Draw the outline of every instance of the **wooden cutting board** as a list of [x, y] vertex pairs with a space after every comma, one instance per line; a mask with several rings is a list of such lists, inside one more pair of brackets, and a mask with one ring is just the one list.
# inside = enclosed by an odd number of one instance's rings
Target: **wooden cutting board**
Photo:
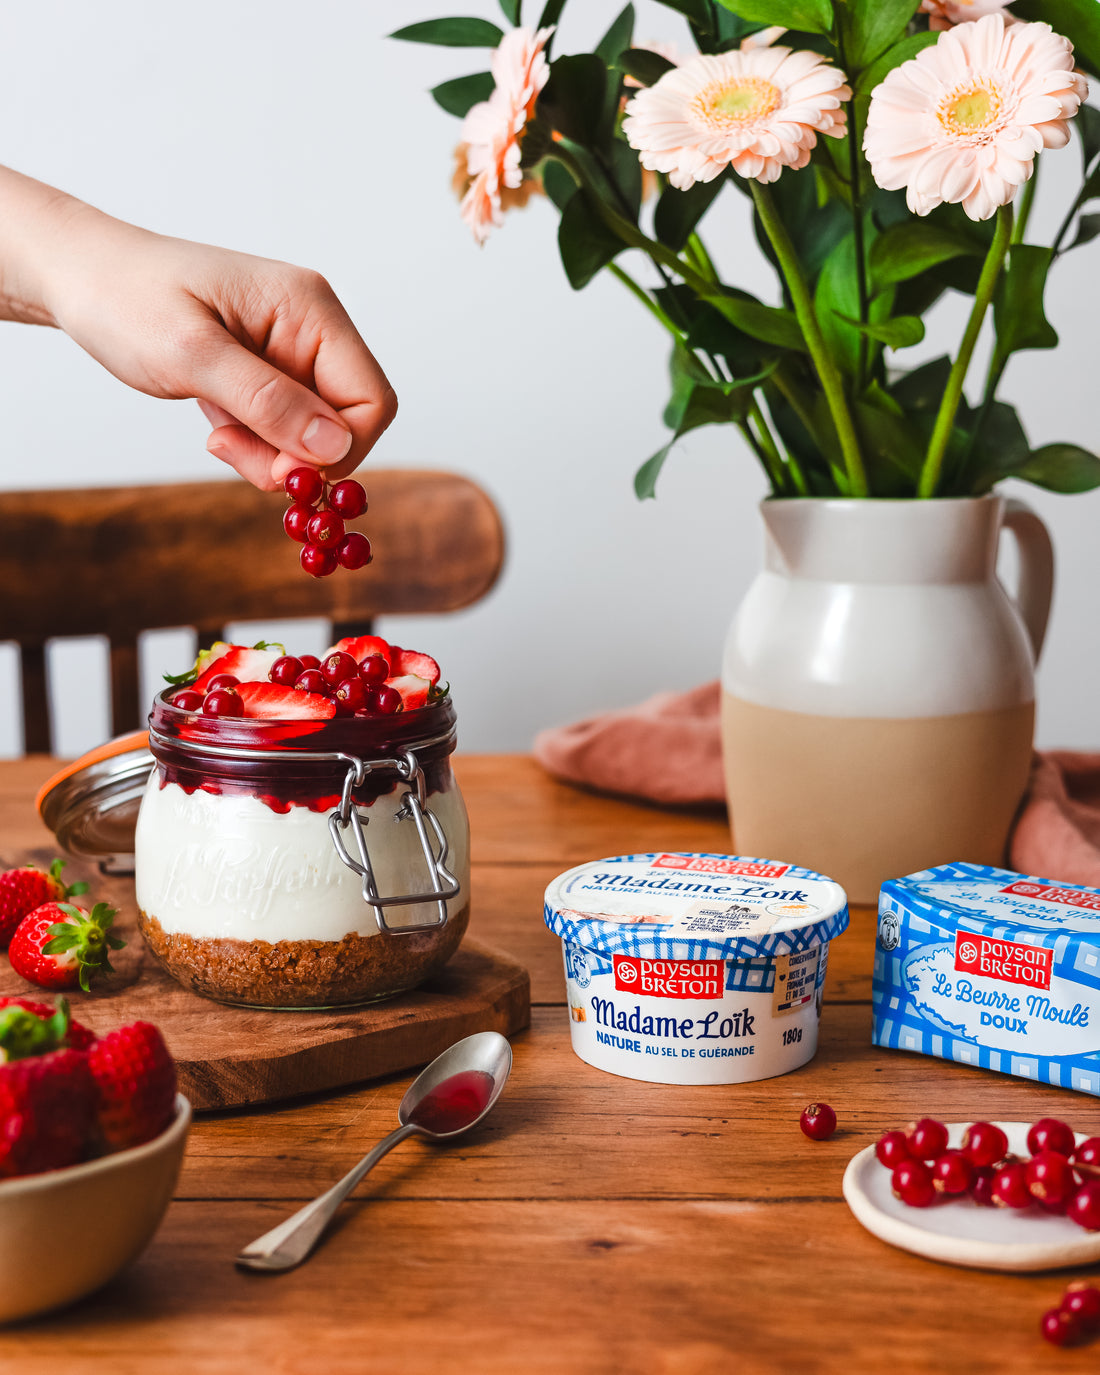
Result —
[[[526, 969], [510, 957], [467, 939], [445, 969], [414, 992], [364, 1008], [323, 1012], [269, 1011], [229, 1007], [189, 992], [164, 971], [145, 946], [133, 916], [132, 881], [101, 877], [73, 862], [65, 878], [88, 877], [95, 899], [109, 901], [119, 909], [118, 930], [128, 944], [111, 959], [117, 973], [84, 994], [78, 990], [69, 995], [74, 1017], [101, 1034], [138, 1018], [157, 1024], [176, 1059], [181, 1089], [198, 1112], [257, 1104], [333, 1089], [424, 1064], [452, 1043], [479, 1030], [495, 1030], [509, 1036], [530, 1022], [530, 981]], [[49, 1000], [49, 995], [30, 986], [0, 956], [0, 995]], [[51, 856], [34, 854], [33, 861], [47, 865]]]

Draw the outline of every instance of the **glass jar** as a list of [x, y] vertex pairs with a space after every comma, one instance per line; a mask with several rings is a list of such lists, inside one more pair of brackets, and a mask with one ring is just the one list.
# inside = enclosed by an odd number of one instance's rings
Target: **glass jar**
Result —
[[135, 842], [135, 878], [140, 927], [149, 948], [176, 979], [199, 994], [241, 1006], [308, 1009], [366, 1003], [413, 988], [445, 964], [460, 944], [469, 918], [469, 837], [466, 811], [449, 762], [455, 743], [455, 713], [449, 698], [392, 717], [286, 721], [208, 717], [176, 708], [160, 693], [151, 714], [149, 740], [155, 764], [139, 810]]

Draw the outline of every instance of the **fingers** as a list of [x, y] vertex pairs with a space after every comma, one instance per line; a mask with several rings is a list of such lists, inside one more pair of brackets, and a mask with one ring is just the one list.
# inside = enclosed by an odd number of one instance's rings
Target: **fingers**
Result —
[[318, 394], [336, 408], [354, 435], [354, 441], [348, 455], [354, 466], [370, 451], [397, 414], [397, 397], [385, 374], [338, 300], [333, 296], [328, 318], [323, 328], [314, 364], [314, 383]]

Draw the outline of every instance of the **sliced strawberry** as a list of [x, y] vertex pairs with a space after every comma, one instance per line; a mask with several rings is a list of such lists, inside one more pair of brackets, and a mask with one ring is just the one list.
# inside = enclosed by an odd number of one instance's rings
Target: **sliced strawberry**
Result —
[[333, 701], [317, 693], [308, 692], [267, 682], [242, 682], [237, 691], [242, 701], [244, 717], [286, 720], [311, 719], [329, 719], [335, 715], [336, 709]]
[[239, 683], [266, 682], [272, 665], [282, 656], [281, 649], [271, 650], [232, 645], [228, 647], [227, 651], [212, 660], [191, 686], [194, 691], [204, 692], [210, 679], [219, 674], [230, 674], [237, 678]]
[[391, 678], [386, 681], [386, 686], [396, 690], [401, 696], [404, 710], [409, 711], [424, 706], [427, 702], [432, 683], [427, 679], [414, 674], [408, 674]]
[[342, 651], [351, 655], [358, 663], [362, 663], [367, 657], [377, 654], [385, 658], [391, 672], [395, 672], [392, 658], [393, 652], [389, 643], [380, 637], [374, 636], [361, 636], [342, 639], [322, 656], [322, 660], [334, 651]]
[[433, 686], [440, 680], [441, 672], [438, 663], [430, 656], [421, 652], [394, 648], [391, 663], [391, 670], [394, 676], [413, 675], [428, 679]]

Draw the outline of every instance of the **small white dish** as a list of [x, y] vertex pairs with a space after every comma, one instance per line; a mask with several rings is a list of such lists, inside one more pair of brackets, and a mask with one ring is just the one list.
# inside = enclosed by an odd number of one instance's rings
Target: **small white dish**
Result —
[[[937, 1203], [924, 1209], [910, 1207], [892, 1195], [891, 1172], [878, 1162], [873, 1145], [853, 1156], [842, 1180], [845, 1199], [858, 1221], [882, 1241], [930, 1259], [967, 1267], [1020, 1272], [1052, 1270], [1100, 1262], [1100, 1232], [1088, 1232], [1067, 1217], [1045, 1213], [1039, 1209], [1016, 1210], [978, 1205], [967, 1196]], [[1028, 1159], [1026, 1139], [1030, 1122], [997, 1122], [1008, 1136], [1009, 1151]], [[950, 1147], [958, 1147], [968, 1123], [952, 1123], [948, 1125]]]
[[101, 1287], [138, 1256], [154, 1235], [173, 1195], [191, 1120], [191, 1106], [183, 1095], [177, 1095], [173, 1122], [151, 1141], [69, 1167], [0, 1181], [0, 1323], [14, 1322], [65, 1306]]

